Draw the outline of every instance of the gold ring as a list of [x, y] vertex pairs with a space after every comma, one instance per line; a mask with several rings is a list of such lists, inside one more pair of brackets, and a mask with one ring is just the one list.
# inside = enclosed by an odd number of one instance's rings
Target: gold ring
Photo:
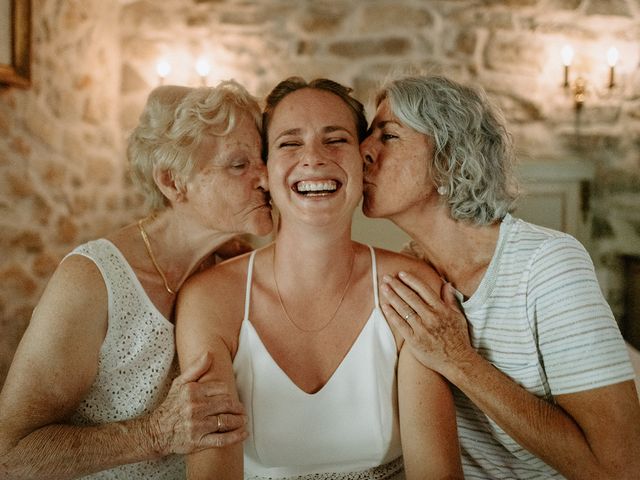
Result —
[[222, 429], [222, 423], [220, 417], [220, 415], [217, 415], [217, 431], [221, 431]]
[[416, 315], [416, 313], [412, 311], [411, 313], [408, 313], [405, 315], [403, 317], [405, 321], [412, 317]]

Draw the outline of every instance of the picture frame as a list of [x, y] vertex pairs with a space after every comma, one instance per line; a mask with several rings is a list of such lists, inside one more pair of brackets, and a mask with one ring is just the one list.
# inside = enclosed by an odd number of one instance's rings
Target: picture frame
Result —
[[31, 0], [0, 0], [0, 85], [5, 85], [26, 88], [30, 86], [31, 82]]

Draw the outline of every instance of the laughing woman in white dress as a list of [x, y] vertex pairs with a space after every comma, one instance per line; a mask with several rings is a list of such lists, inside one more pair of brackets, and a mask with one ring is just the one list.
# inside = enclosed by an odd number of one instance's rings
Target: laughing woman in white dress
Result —
[[402, 479], [457, 478], [462, 476], [452, 395], [442, 377], [423, 367], [404, 347], [400, 336], [386, 321], [379, 307], [378, 284], [389, 274], [403, 270], [424, 276], [435, 289], [442, 283], [428, 265], [403, 256], [351, 241], [351, 217], [362, 195], [363, 162], [357, 147], [367, 131], [362, 105], [351, 97], [348, 89], [332, 81], [320, 79], [309, 83], [295, 77], [280, 83], [267, 98], [263, 131], [271, 197], [281, 216], [276, 242], [253, 253], [231, 260], [196, 276], [185, 286], [178, 301], [177, 345], [181, 363], [189, 364], [206, 349], [217, 353], [207, 377], [237, 385], [237, 394], [247, 410], [249, 437], [244, 444], [208, 450], [187, 457], [189, 479]]

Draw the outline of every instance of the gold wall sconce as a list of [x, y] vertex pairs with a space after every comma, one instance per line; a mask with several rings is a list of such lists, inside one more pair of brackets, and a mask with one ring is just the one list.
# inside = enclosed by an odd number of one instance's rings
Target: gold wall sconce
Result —
[[[589, 86], [585, 77], [580, 72], [573, 82], [571, 80], [571, 71], [574, 59], [574, 51], [572, 45], [564, 45], [561, 51], [561, 56], [563, 67], [563, 87], [572, 93], [574, 102], [574, 107], [577, 112], [581, 111], [585, 102]], [[608, 80], [605, 87], [611, 91], [616, 85], [616, 74], [615, 70], [619, 59], [619, 52], [617, 48], [612, 46], [607, 50]]]

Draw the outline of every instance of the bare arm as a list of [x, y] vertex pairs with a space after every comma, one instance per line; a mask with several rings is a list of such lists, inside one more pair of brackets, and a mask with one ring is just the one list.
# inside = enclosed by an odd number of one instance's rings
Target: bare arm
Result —
[[[389, 305], [383, 307], [388, 319], [399, 329], [419, 360], [442, 374], [465, 393], [482, 411], [490, 417], [521, 445], [553, 467], [568, 478], [601, 478], [632, 479], [640, 470], [640, 408], [632, 381], [572, 394], [558, 395], [554, 404], [545, 401], [528, 392], [491, 365], [471, 347], [468, 336], [466, 320], [460, 311], [450, 289], [445, 287], [444, 300], [415, 276], [407, 275], [402, 281], [395, 279], [388, 283], [394, 291], [386, 293]], [[405, 320], [397, 312], [406, 312], [410, 308], [418, 314]]]
[[[214, 282], [201, 281], [188, 283], [180, 293], [176, 310], [177, 325], [176, 336], [177, 349], [181, 365], [190, 363], [199, 355], [207, 351], [212, 352], [214, 359], [212, 366], [201, 378], [200, 383], [219, 382], [226, 386], [234, 402], [238, 402], [232, 363], [233, 347], [237, 342], [238, 329], [232, 317], [222, 306], [235, 303], [227, 295], [225, 301], [217, 298], [219, 291]], [[187, 478], [191, 480], [203, 479], [238, 480], [243, 479], [243, 453], [242, 444], [238, 443], [219, 448], [202, 450], [187, 457]], [[248, 435], [244, 429], [238, 429], [243, 439]], [[205, 278], [210, 273], [206, 271]]]
[[[202, 421], [192, 421], [198, 400], [208, 394], [214, 395], [216, 408], [225, 397], [224, 388], [216, 384], [208, 393], [188, 382], [208, 369], [211, 361], [205, 357], [189, 371], [177, 379], [164, 403], [150, 415], [136, 419], [89, 427], [65, 424], [88, 391], [97, 373], [99, 352], [107, 327], [107, 292], [101, 277], [93, 262], [78, 256], [72, 256], [61, 264], [46, 289], [18, 349], [0, 397], [0, 478], [23, 479], [31, 478], [64, 479], [77, 477], [123, 464], [158, 458], [172, 452], [192, 451], [199, 429], [212, 428]], [[208, 412], [215, 405], [207, 404], [203, 409]]]
[[409, 349], [403, 347], [400, 354], [398, 370], [398, 388], [401, 434], [405, 472], [407, 480], [451, 479], [463, 477], [457, 433], [455, 410], [450, 389], [447, 383], [440, 375], [424, 366], [417, 361]]
[[[411, 346], [402, 341], [402, 336], [395, 331], [400, 351], [398, 366], [398, 397], [402, 446], [406, 479], [411, 480], [452, 479], [463, 478], [457, 430], [455, 406], [449, 385], [443, 377], [430, 368], [424, 366], [414, 355]], [[391, 277], [384, 273], [405, 270], [414, 272], [431, 285], [438, 288], [442, 281], [426, 263], [387, 252], [378, 251], [379, 272], [384, 276], [379, 288], [382, 293], [389, 289], [385, 280]], [[391, 324], [392, 329], [396, 328]]]

